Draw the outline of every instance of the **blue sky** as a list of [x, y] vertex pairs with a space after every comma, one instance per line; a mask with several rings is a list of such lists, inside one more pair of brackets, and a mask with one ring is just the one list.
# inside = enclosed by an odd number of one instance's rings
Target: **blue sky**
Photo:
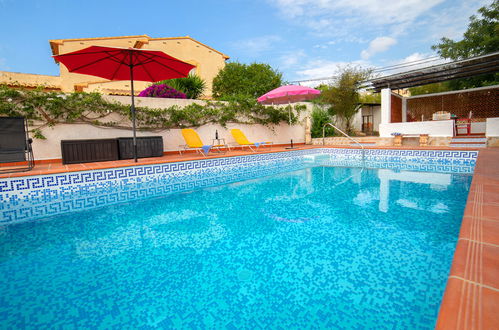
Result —
[[442, 37], [460, 39], [468, 24], [470, 16], [476, 13], [478, 8], [491, 4], [492, 0], [269, 0], [142, 1], [89, 0], [85, 1], [55, 0], [34, 1], [0, 0], [0, 70], [40, 74], [58, 75], [59, 69], [52, 59], [48, 39], [100, 37], [147, 34], [151, 37], [172, 37], [188, 35], [230, 56], [232, 61], [247, 63], [257, 62], [266, 63], [282, 72], [285, 80], [290, 81], [327, 77], [335, 74], [339, 67], [351, 64], [369, 67], [382, 67], [421, 59], [434, 55], [430, 47]]

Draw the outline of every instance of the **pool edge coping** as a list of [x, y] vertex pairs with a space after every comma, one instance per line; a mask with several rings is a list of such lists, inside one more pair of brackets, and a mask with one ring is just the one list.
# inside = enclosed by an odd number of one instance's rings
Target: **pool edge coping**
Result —
[[499, 324], [499, 275], [499, 232], [499, 170], [493, 167], [499, 160], [499, 149], [485, 148], [479, 152], [467, 201], [449, 275], [437, 318], [436, 329], [492, 329]]

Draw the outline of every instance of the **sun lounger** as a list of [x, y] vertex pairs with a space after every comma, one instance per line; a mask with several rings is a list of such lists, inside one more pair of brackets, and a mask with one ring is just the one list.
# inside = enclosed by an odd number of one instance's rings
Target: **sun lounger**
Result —
[[184, 149], [179, 149], [179, 153], [182, 154], [182, 151], [189, 150], [194, 150], [206, 157], [212, 148], [217, 148], [224, 147], [221, 145], [205, 145], [200, 138], [196, 131], [192, 129], [181, 129], [182, 135], [186, 143], [185, 145], [179, 146]]
[[31, 145], [32, 141], [29, 137], [27, 123], [26, 119], [21, 117], [0, 117], [0, 163], [7, 164], [4, 166], [0, 166], [0, 173], [8, 173], [26, 171], [31, 170], [34, 166], [34, 160]]
[[231, 133], [235, 140], [237, 144], [243, 148], [248, 147], [251, 151], [255, 152], [260, 146], [269, 146], [271, 149], [273, 142], [258, 142], [254, 143], [249, 141], [248, 140], [243, 132], [239, 129], [231, 129]]

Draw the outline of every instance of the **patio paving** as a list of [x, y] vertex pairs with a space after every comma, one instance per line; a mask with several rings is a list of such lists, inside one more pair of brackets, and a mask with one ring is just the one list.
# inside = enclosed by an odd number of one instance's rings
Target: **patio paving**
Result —
[[473, 178], [465, 210], [459, 238], [454, 257], [436, 328], [441, 329], [497, 329], [499, 325], [499, 166], [499, 148], [488, 148], [480, 151]]

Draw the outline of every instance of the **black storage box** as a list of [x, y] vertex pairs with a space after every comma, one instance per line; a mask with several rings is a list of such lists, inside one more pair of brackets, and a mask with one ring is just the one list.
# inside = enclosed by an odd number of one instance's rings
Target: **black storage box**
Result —
[[[137, 137], [137, 157], [140, 158], [155, 157], [159, 157], [163, 156], [163, 140], [161, 136], [150, 136], [148, 137]], [[118, 142], [119, 154], [119, 159], [133, 159], [133, 137], [117, 138]]]
[[91, 162], [118, 160], [118, 141], [115, 139], [90, 139], [86, 140], [62, 140], [61, 143], [62, 160], [63, 164], [69, 164]]

